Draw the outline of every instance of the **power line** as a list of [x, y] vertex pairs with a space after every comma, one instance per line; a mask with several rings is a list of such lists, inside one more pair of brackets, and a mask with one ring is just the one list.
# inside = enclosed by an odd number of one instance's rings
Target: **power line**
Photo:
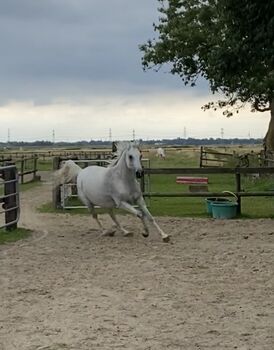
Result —
[[221, 128], [221, 137], [223, 140], [224, 136], [224, 128]]
[[113, 141], [112, 140], [112, 130], [110, 127], [109, 132], [109, 142]]
[[185, 136], [183, 136], [185, 140], [187, 137], [187, 131], [185, 126], [184, 125], [184, 130], [183, 135]]

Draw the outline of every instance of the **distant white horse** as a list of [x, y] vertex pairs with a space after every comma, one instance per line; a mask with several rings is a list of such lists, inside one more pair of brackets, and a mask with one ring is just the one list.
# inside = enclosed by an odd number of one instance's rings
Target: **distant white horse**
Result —
[[[142, 236], [147, 237], [149, 234], [148, 221], [154, 225], [165, 243], [169, 241], [169, 235], [162, 230], [150, 213], [143, 198], [139, 184], [135, 176], [142, 176], [141, 154], [136, 143], [126, 142], [121, 142], [117, 144], [117, 153], [118, 157], [107, 167], [91, 166], [82, 169], [71, 160], [65, 162], [64, 167], [55, 174], [56, 184], [67, 183], [76, 178], [77, 178], [77, 185], [78, 195], [81, 200], [90, 210], [94, 219], [96, 220], [101, 230], [103, 235], [113, 235], [117, 228], [121, 230], [125, 236], [131, 234], [119, 224], [112, 208], [121, 208], [135, 215], [141, 219], [145, 230]], [[113, 230], [104, 230], [95, 211], [94, 206], [99, 206], [108, 210], [110, 216], [114, 223]], [[138, 204], [138, 210], [132, 205]]]
[[158, 148], [156, 151], [156, 155], [157, 157], [165, 159], [165, 152], [163, 148]]

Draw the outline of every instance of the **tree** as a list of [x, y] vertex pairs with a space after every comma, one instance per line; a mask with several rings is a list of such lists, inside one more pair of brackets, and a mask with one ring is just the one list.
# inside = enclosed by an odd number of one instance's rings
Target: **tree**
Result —
[[238, 112], [240, 108], [249, 103], [252, 111], [270, 111], [271, 115], [269, 126], [265, 139], [265, 146], [268, 151], [274, 151], [274, 2], [270, 0], [265, 2], [258, 0], [158, 0], [160, 4], [159, 11], [161, 15], [158, 24], [153, 24], [157, 37], [140, 46], [143, 53], [142, 64], [144, 69], [156, 67], [158, 71], [163, 64], [169, 64], [171, 74], [179, 75], [185, 84], [195, 86], [198, 78], [202, 77], [208, 80], [212, 93], [222, 93], [224, 99], [217, 102], [210, 102], [202, 108], [224, 108], [223, 114], [229, 117]]

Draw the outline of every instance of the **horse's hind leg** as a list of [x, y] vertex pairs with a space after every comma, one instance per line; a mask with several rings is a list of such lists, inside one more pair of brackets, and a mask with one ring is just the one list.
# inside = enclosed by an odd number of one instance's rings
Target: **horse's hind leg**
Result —
[[97, 223], [99, 227], [102, 231], [104, 231], [103, 227], [101, 223], [98, 218], [98, 214], [96, 213], [93, 205], [91, 204], [90, 203], [88, 207], [91, 214], [93, 218]]
[[94, 205], [88, 200], [79, 188], [78, 189], [78, 195], [81, 200], [88, 208], [93, 217], [97, 223], [102, 233], [102, 235], [106, 235], [113, 236], [114, 234], [114, 232], [112, 231], [105, 230], [102, 225], [98, 218], [98, 214], [95, 211]]
[[89, 206], [90, 213], [91, 211], [92, 216], [95, 220], [100, 228], [102, 233], [100, 234], [103, 236], [114, 236], [115, 232], [115, 230], [111, 229], [110, 230], [104, 229], [101, 223], [98, 218], [98, 214], [97, 214], [93, 205], [91, 203]]
[[121, 226], [116, 217], [113, 210], [111, 209], [109, 212], [109, 214], [114, 223], [115, 227], [116, 227], [122, 231], [124, 235], [124, 236], [128, 236], [133, 234], [127, 230], [123, 227]]

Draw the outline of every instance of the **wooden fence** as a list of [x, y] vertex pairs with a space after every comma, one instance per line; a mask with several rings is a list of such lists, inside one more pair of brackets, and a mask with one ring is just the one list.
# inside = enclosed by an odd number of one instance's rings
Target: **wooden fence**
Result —
[[11, 158], [3, 157], [0, 156], [0, 165], [3, 166], [7, 164], [7, 163], [11, 163], [12, 161], [12, 159]]
[[93, 150], [80, 151], [82, 150], [72, 150], [62, 151], [56, 150], [35, 152], [25, 151], [7, 152], [0, 154], [0, 165], [9, 164], [16, 164], [19, 171], [19, 176], [21, 184], [39, 179], [39, 176], [37, 176], [38, 168], [38, 160], [53, 160], [55, 156], [63, 160], [68, 159], [91, 159], [106, 160], [111, 158], [112, 154], [111, 149], [106, 149], [102, 150], [96, 149], [97, 150], [91, 149]]
[[[38, 156], [35, 155], [31, 157], [22, 157], [21, 159], [17, 160], [16, 164], [19, 170], [18, 176], [19, 174], [20, 182], [21, 184], [39, 179], [38, 175], [37, 177], [38, 166], [37, 161], [38, 163]], [[32, 176], [28, 176], [27, 181], [26, 178], [27, 174]]]
[[200, 149], [200, 166], [201, 168], [210, 167], [219, 167], [224, 166], [228, 163], [232, 163], [235, 158], [235, 153], [221, 152], [207, 148], [202, 146]]
[[[34, 155], [35, 156], [27, 157], [23, 156], [23, 157], [16, 159], [0, 157], [0, 166], [11, 165], [16, 165], [17, 169], [19, 170], [18, 173], [19, 178], [21, 184], [39, 179], [39, 176], [37, 175], [38, 167], [38, 156]], [[32, 175], [27, 177], [27, 181], [26, 178], [27, 175]]]
[[4, 215], [4, 222], [1, 220], [0, 229], [5, 228], [9, 230], [15, 229], [17, 227], [17, 223], [19, 219], [20, 206], [19, 203], [18, 180], [17, 170], [15, 165], [6, 166], [0, 167], [0, 202], [2, 206], [0, 210], [1, 219], [3, 215]]
[[[231, 196], [231, 194], [222, 192], [211, 192], [207, 191], [203, 192], [154, 192], [150, 191], [150, 186], [146, 186], [146, 179], [150, 179], [150, 175], [158, 175], [162, 176], [169, 175], [199, 175], [222, 174], [233, 174], [235, 178], [235, 187], [233, 193], [236, 195], [238, 204], [238, 214], [241, 214], [241, 197], [274, 196], [274, 191], [243, 191], [242, 186], [242, 176], [249, 174], [260, 174], [258, 175], [267, 174], [274, 174], [274, 167], [257, 167], [241, 168], [237, 167], [233, 168], [214, 168], [216, 167], [208, 168], [156, 168], [144, 167], [144, 175], [140, 182], [143, 195], [148, 198], [153, 197], [222, 197]], [[61, 208], [61, 197], [60, 186], [59, 186], [53, 190], [53, 204], [55, 208]], [[56, 156], [54, 163], [54, 169], [59, 169], [61, 159]]]
[[[235, 190], [232, 192], [237, 196], [238, 208], [238, 214], [242, 213], [241, 212], [241, 198], [244, 197], [270, 196], [274, 196], [274, 191], [242, 191], [242, 183], [241, 179], [242, 175], [251, 174], [274, 174], [274, 167], [267, 167], [245, 168], [210, 168], [144, 168], [144, 174], [151, 175], [162, 175], [160, 176], [169, 175], [198, 175], [221, 174], [235, 174]], [[216, 197], [231, 196], [231, 194], [222, 192], [144, 192], [144, 197]]]
[[111, 149], [92, 149], [88, 150], [60, 150], [38, 151], [19, 151], [3, 152], [0, 157], [6, 158], [10, 158], [14, 160], [14, 161], [19, 160], [23, 157], [30, 158], [35, 156], [42, 160], [52, 159], [54, 157], [61, 157], [63, 158], [76, 157], [79, 159], [90, 159], [95, 158], [106, 159], [110, 157], [112, 153]]
[[243, 153], [232, 152], [220, 152], [216, 150], [206, 147], [201, 146], [200, 151], [200, 168], [218, 167], [222, 167], [226, 166], [233, 167], [243, 167], [272, 166], [274, 163], [274, 156], [272, 159], [270, 155], [266, 156], [265, 151], [261, 150], [260, 152], [256, 152], [252, 151]]

